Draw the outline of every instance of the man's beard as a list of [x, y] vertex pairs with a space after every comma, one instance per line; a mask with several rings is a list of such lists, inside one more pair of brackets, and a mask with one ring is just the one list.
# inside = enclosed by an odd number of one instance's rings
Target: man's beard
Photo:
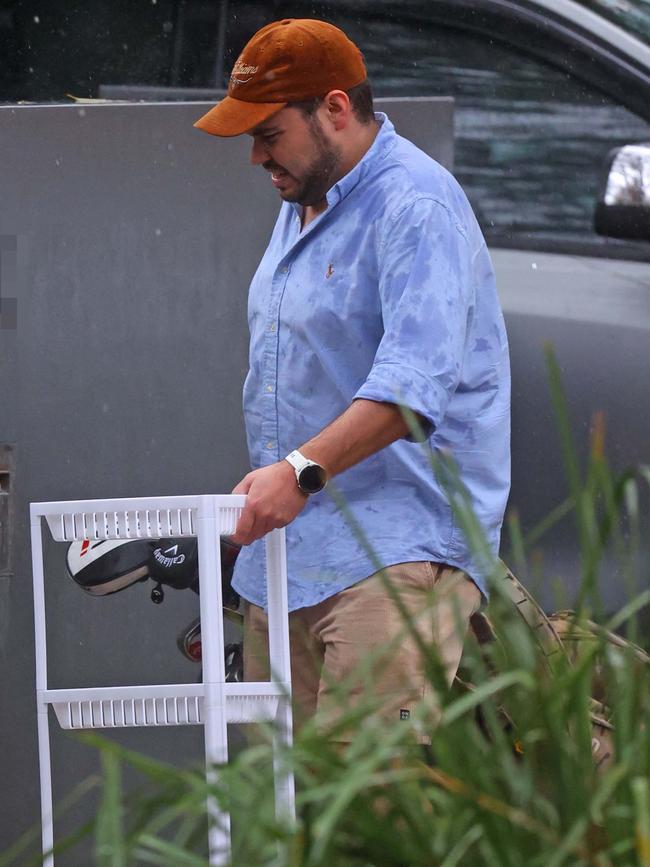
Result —
[[327, 192], [332, 185], [331, 180], [340, 163], [341, 158], [340, 149], [330, 144], [324, 134], [320, 122], [313, 114], [310, 118], [310, 134], [316, 147], [317, 153], [313, 161], [303, 174], [301, 180], [293, 176], [297, 183], [296, 190], [288, 194], [279, 193], [285, 201], [298, 203], [303, 206], [314, 206], [323, 201]]

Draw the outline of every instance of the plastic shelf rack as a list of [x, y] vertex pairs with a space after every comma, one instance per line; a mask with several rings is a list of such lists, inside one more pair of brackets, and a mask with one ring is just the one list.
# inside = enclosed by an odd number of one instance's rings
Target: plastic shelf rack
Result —
[[[44, 866], [53, 867], [54, 832], [48, 706], [52, 705], [60, 725], [67, 729], [108, 729], [129, 726], [160, 726], [203, 725], [207, 780], [215, 779], [220, 765], [228, 761], [227, 724], [274, 721], [275, 811], [289, 819], [294, 818], [294, 779], [281, 765], [279, 750], [292, 742], [292, 729], [285, 530], [274, 530], [266, 536], [269, 643], [271, 678], [269, 682], [225, 683], [220, 550], [219, 536], [232, 534], [245, 503], [244, 495], [200, 495], [35, 503], [30, 506], [35, 618], [36, 681]], [[41, 519], [45, 518], [55, 541], [143, 539], [184, 536], [197, 537], [199, 569], [203, 677], [201, 683], [68, 689], [47, 689], [47, 665], [45, 587]], [[226, 865], [230, 858], [230, 817], [209, 800], [207, 806], [211, 818], [209, 834], [210, 865]]]

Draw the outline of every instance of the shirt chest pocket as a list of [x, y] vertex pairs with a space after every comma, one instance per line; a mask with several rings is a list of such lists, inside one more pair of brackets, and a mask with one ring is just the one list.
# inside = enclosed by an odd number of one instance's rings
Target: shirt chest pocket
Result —
[[319, 257], [318, 261], [312, 259], [308, 267], [292, 269], [283, 294], [281, 309], [281, 321], [297, 333], [304, 331], [309, 334], [324, 331], [324, 335], [336, 330], [340, 336], [357, 337], [367, 341], [378, 337], [382, 327], [381, 307], [376, 282], [365, 272], [360, 263], [346, 264], [337, 262], [336, 258]]

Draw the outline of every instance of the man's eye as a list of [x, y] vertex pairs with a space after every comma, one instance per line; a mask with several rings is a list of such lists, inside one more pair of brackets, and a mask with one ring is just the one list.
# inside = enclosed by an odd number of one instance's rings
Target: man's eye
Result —
[[264, 135], [263, 139], [265, 143], [269, 144], [276, 140], [279, 134], [280, 133], [272, 133], [274, 134]]

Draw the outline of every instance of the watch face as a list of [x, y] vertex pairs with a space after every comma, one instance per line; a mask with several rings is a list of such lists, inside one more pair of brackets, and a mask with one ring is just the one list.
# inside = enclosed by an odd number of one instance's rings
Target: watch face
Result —
[[302, 469], [299, 478], [299, 487], [305, 492], [310, 494], [318, 492], [323, 489], [326, 483], [326, 475], [324, 469], [320, 466], [316, 464], [312, 464]]

